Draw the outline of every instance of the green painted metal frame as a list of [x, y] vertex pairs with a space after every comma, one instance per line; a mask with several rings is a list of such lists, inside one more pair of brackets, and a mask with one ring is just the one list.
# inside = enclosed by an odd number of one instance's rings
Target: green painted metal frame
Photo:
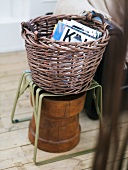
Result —
[[[29, 70], [26, 70], [22, 75], [20, 80], [16, 95], [14, 102], [12, 111], [11, 115], [11, 119], [12, 123], [16, 123], [30, 120], [32, 118], [18, 119], [14, 119], [14, 115], [15, 113], [16, 107], [18, 100], [27, 88], [29, 88], [32, 96], [33, 110], [35, 119], [36, 127], [35, 140], [34, 149], [34, 153], [33, 160], [35, 164], [45, 164], [57, 161], [66, 159], [80, 155], [88, 153], [89, 152], [87, 150], [71, 154], [59, 156], [52, 159], [46, 160], [39, 162], [36, 161], [37, 151], [38, 140], [39, 134], [40, 115], [41, 114], [42, 102], [43, 97], [48, 96], [63, 96], [63, 94], [57, 95], [49, 93], [41, 93], [42, 89], [41, 88], [37, 88], [36, 91], [36, 100], [34, 100], [34, 92], [36, 87], [37, 87], [32, 80], [31, 73]], [[101, 119], [102, 111], [102, 86], [97, 83], [97, 82], [93, 80], [89, 89], [87, 90], [93, 90], [93, 96], [95, 103], [97, 112]], [[91, 149], [92, 152], [94, 152], [95, 148], [93, 149]], [[90, 150], [89, 151], [90, 152]]]

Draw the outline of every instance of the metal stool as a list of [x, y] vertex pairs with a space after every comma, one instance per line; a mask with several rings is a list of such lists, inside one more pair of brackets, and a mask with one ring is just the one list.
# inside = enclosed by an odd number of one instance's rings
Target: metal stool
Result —
[[[41, 88], [37, 87], [33, 81], [31, 76], [31, 72], [26, 70], [22, 75], [20, 80], [16, 95], [14, 102], [12, 111], [11, 115], [11, 119], [12, 123], [16, 123], [30, 120], [32, 118], [18, 119], [14, 119], [14, 118], [16, 107], [18, 100], [23, 93], [24, 93], [27, 88], [29, 88], [32, 96], [33, 108], [34, 115], [36, 127], [35, 139], [34, 150], [34, 154], [33, 159], [35, 164], [37, 164], [36, 159], [37, 153], [37, 149], [39, 133], [40, 113], [41, 114], [42, 101], [43, 97], [48, 96], [64, 96], [63, 94], [57, 95], [49, 93], [43, 93]], [[93, 96], [95, 103], [97, 112], [101, 119], [102, 109], [102, 87], [97, 82], [93, 80], [89, 89], [87, 90], [93, 90]], [[44, 164], [61, 160], [76, 156], [81, 155], [86, 153], [86, 151], [81, 151], [83, 152], [78, 152], [73, 154], [62, 156], [47, 160], [43, 161], [41, 164], [43, 163]], [[34, 91], [36, 91], [36, 100], [34, 100]]]

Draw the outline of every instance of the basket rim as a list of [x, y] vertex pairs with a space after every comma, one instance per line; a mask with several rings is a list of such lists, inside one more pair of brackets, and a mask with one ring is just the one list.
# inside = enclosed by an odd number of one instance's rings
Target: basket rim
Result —
[[[102, 37], [101, 37], [97, 39], [92, 41], [82, 42], [68, 42], [56, 40], [51, 39], [43, 36], [38, 39], [37, 37], [37, 33], [33, 32], [26, 28], [25, 29], [22, 25], [22, 32], [21, 34], [23, 39], [25, 39], [26, 43], [32, 44], [32, 45], [36, 47], [41, 47], [39, 48], [46, 46], [46, 48], [52, 49], [56, 47], [56, 45], [58, 49], [60, 45], [62, 47], [66, 46], [67, 50], [68, 50], [67, 44], [68, 45], [74, 45], [75, 48], [81, 46], [86, 46], [87, 49], [101, 48], [99, 47], [103, 45], [103, 46], [107, 45], [108, 41], [110, 37], [109, 36], [109, 32], [107, 28], [108, 23], [96, 23], [98, 22], [92, 19], [90, 20], [95, 23], [97, 26], [98, 29], [98, 25], [102, 30], [103, 34]], [[33, 19], [30, 19], [29, 22], [31, 24], [37, 23], [41, 20], [44, 19], [42, 20], [52, 21], [54, 19], [58, 21], [59, 21], [62, 17], [63, 20], [64, 18], [67, 19], [84, 19], [84, 18], [88, 21], [86, 16], [74, 15], [60, 14], [62, 15], [56, 15], [40, 16]], [[52, 43], [53, 46], [46, 45], [49, 43]], [[44, 42], [47, 41], [47, 44]], [[20, 23], [23, 24], [24, 22]], [[86, 45], [91, 44], [88, 46]], [[35, 37], [36, 35], [36, 39]], [[71, 17], [73, 18], [70, 18]], [[57, 19], [58, 17], [58, 20]]]

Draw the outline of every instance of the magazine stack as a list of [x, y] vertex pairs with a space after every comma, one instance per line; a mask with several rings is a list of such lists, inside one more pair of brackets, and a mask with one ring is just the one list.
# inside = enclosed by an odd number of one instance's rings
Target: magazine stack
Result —
[[59, 21], [55, 26], [53, 31], [52, 38], [54, 40], [56, 40], [68, 42], [81, 42], [81, 43], [89, 41], [94, 41], [99, 38], [102, 37], [102, 33], [99, 31], [82, 24], [74, 20], [69, 21], [64, 19], [62, 20], [64, 21]]

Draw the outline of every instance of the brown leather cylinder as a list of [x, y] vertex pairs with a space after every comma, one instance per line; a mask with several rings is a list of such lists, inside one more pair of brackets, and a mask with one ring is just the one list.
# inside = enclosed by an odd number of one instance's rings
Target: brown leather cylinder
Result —
[[[58, 97], [44, 97], [42, 101], [41, 117], [40, 122], [39, 131], [38, 148], [45, 151], [54, 153], [58, 153], [68, 151], [72, 149], [79, 143], [80, 137], [80, 129], [79, 118], [79, 114], [82, 110], [84, 106], [85, 98], [85, 93], [81, 93], [83, 94], [71, 95]], [[32, 144], [34, 144], [35, 136], [35, 131], [36, 129], [34, 116], [33, 116], [31, 122], [30, 120], [29, 129], [29, 134], [28, 132], [29, 139]]]

